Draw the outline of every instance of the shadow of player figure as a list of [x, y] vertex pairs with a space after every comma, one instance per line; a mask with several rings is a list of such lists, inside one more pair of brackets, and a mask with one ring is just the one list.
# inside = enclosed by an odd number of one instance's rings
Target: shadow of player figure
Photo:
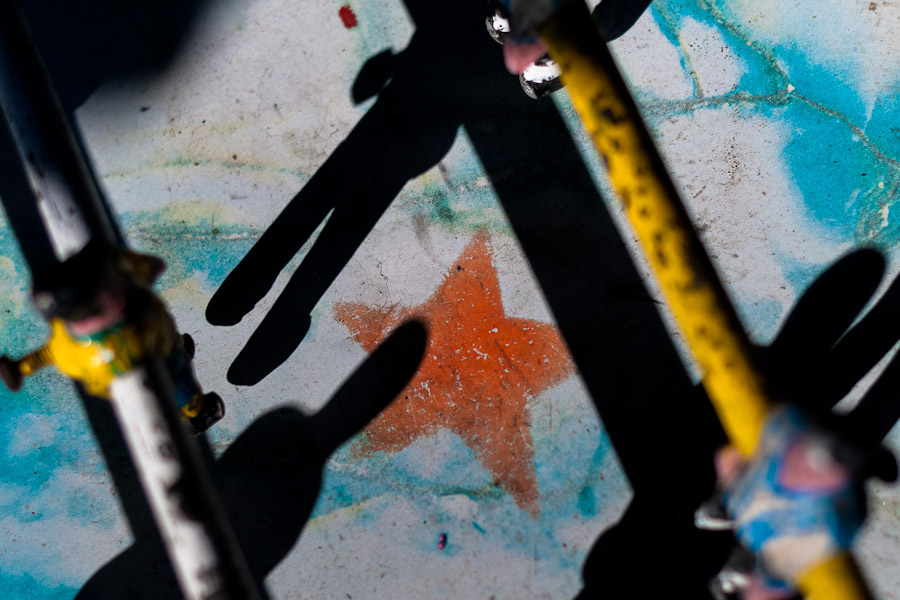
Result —
[[[706, 583], [726, 558], [730, 538], [693, 529], [693, 511], [712, 491], [715, 479], [710, 456], [724, 439], [708, 401], [689, 379], [602, 198], [554, 102], [529, 100], [504, 66], [501, 51], [484, 30], [485, 7], [476, 1], [437, 3], [409, 0], [405, 3], [417, 29], [407, 49], [396, 55], [387, 52], [374, 56], [361, 71], [352, 91], [356, 100], [377, 93], [379, 99], [301, 191], [292, 200], [218, 290], [206, 310], [210, 324], [235, 324], [268, 292], [277, 276], [331, 210], [335, 212], [271, 309], [230, 368], [228, 378], [235, 384], [255, 384], [285, 361], [297, 347], [310, 326], [310, 312], [407, 180], [437, 164], [449, 149], [460, 126], [465, 129], [525, 253], [613, 443], [635, 495], [635, 506], [624, 526], [616, 530], [630, 536], [621, 556], [617, 577], [650, 579], [643, 592], [664, 590], [692, 598], [708, 597]], [[673, 537], [705, 548], [702, 553], [639, 567], [648, 546], [666, 548]], [[585, 590], [605, 597], [602, 583]]]
[[[426, 338], [424, 326], [417, 322], [410, 322], [398, 328], [350, 377], [319, 412], [308, 416], [291, 407], [278, 408], [259, 417], [232, 443], [211, 469], [228, 516], [258, 587], [262, 590], [264, 579], [295, 545], [312, 511], [320, 490], [324, 466], [331, 454], [373, 419], [409, 382], [424, 354]], [[177, 585], [162, 544], [154, 537], [138, 540], [94, 574], [76, 597], [80, 600], [115, 598], [178, 598]]]
[[[532, 110], [511, 120], [501, 115], [524, 101], [513, 77], [504, 71], [501, 54], [484, 31], [485, 6], [476, 1], [434, 3], [423, 0], [406, 0], [405, 4], [416, 28], [409, 44], [400, 54], [387, 50], [369, 59], [360, 71], [351, 94], [356, 103], [377, 95], [377, 101], [340, 145], [285, 208], [218, 289], [207, 307], [206, 316], [211, 325], [236, 325], [267, 294], [280, 272], [333, 209], [332, 215], [306, 257], [227, 372], [230, 383], [253, 386], [287, 360], [309, 330], [311, 311], [407, 181], [435, 166], [449, 150], [461, 125], [469, 131], [472, 127], [510, 125], [527, 129]], [[632, 25], [647, 4], [606, 0], [601, 17], [614, 37]], [[496, 129], [489, 133], [502, 138], [507, 131]]]
[[[335, 212], [271, 309], [229, 369], [230, 382], [253, 385], [283, 363], [297, 347], [310, 327], [310, 312], [406, 182], [441, 161], [462, 126], [482, 164], [525, 253], [613, 443], [635, 495], [634, 508], [619, 531], [630, 537], [622, 548], [617, 576], [649, 580], [642, 592], [671, 591], [693, 598], [709, 597], [705, 585], [727, 556], [729, 537], [693, 529], [693, 511], [712, 491], [715, 479], [710, 456], [724, 439], [708, 401], [690, 381], [585, 163], [555, 103], [528, 99], [503, 64], [501, 52], [484, 30], [485, 9], [478, 1], [437, 3], [409, 0], [405, 3], [417, 29], [407, 49], [396, 55], [381, 52], [362, 69], [352, 92], [357, 100], [377, 92], [379, 99], [222, 284], [206, 309], [209, 322], [220, 325], [235, 324], [267, 293], [278, 275], [332, 208]], [[701, 553], [638, 567], [649, 546], [666, 548], [673, 538], [705, 548]], [[603, 596], [603, 584], [588, 587]]]
[[[477, 2], [427, 2], [423, 0], [406, 1], [416, 28], [407, 48], [398, 54], [382, 53], [362, 68], [361, 82], [354, 86], [356, 102], [378, 92], [378, 100], [278, 217], [228, 277], [210, 301], [205, 315], [213, 325], [234, 325], [268, 292], [279, 273], [330, 212], [334, 211], [307, 256], [227, 372], [229, 382], [252, 386], [285, 361], [300, 343], [309, 328], [311, 310], [406, 183], [437, 164], [450, 149], [465, 114], [477, 110], [497, 74], [500, 58], [494, 47], [492, 56], [486, 56], [484, 43], [470, 43], [473, 38], [487, 40]], [[490, 69], [483, 66], [484, 61], [494, 63]], [[373, 80], [373, 65], [379, 72]]]

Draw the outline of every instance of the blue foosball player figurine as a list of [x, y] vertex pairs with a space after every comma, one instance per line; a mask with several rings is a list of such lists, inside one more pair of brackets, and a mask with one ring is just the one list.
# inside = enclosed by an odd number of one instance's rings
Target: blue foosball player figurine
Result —
[[[772, 411], [767, 420], [760, 445], [752, 458], [747, 460], [732, 446], [725, 447], [716, 455], [716, 468], [722, 492], [698, 510], [695, 524], [704, 529], [729, 529], [734, 531], [739, 545], [722, 571], [711, 584], [711, 591], [717, 600], [782, 600], [796, 598], [798, 593], [795, 583], [802, 582], [815, 565], [821, 565], [848, 551], [864, 520], [866, 508], [862, 482], [871, 475], [889, 482], [897, 478], [897, 464], [890, 452], [879, 445], [865, 446], [841, 433], [839, 417], [831, 415], [810, 415], [795, 406], [782, 406]], [[831, 597], [842, 597], [837, 591]]]

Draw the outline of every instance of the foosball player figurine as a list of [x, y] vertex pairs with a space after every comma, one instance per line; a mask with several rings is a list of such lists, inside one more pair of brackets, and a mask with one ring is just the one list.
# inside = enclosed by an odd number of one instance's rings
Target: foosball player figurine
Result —
[[48, 342], [42, 347], [18, 360], [5, 356], [0, 357], [0, 376], [9, 389], [16, 391], [21, 388], [24, 378], [51, 364], [68, 377], [80, 383], [88, 394], [109, 399], [112, 380], [130, 369], [144, 357], [155, 355], [164, 359], [175, 389], [175, 401], [189, 429], [196, 435], [206, 430], [224, 416], [224, 405], [217, 393], [203, 393], [193, 371], [194, 342], [188, 334], [178, 335], [173, 318], [151, 287], [166, 267], [161, 259], [127, 250], [111, 251], [89, 247], [72, 258], [35, 275], [33, 298], [38, 311], [49, 321], [51, 330]]
[[[732, 446], [725, 447], [716, 455], [716, 468], [722, 492], [698, 510], [695, 523], [702, 529], [733, 529], [740, 544], [722, 571], [711, 583], [711, 591], [716, 600], [785, 600], [799, 597], [794, 584], [810, 584], [817, 565], [840, 564], [842, 553], [847, 553], [865, 517], [866, 506], [863, 482], [871, 476], [889, 482], [897, 479], [897, 464], [892, 454], [881, 445], [864, 443], [844, 430], [839, 416], [824, 414], [811, 415], [794, 406], [783, 406], [770, 413], [759, 445], [753, 457], [746, 459]], [[830, 598], [846, 598], [837, 591]]]
[[[487, 30], [492, 39], [503, 45], [504, 62], [511, 73], [518, 75], [522, 89], [531, 98], [538, 99], [562, 88], [564, 83], [560, 80], [560, 70], [555, 61], [550, 57], [546, 44], [526, 30], [540, 24], [532, 22], [524, 31], [521, 21], [528, 20], [530, 16], [542, 14], [541, 6], [560, 7], [569, 0], [489, 0], [493, 13], [485, 19]], [[622, 35], [632, 27], [651, 3], [651, 0], [604, 0], [598, 4], [591, 0], [587, 5], [594, 5], [591, 16], [603, 40], [608, 43]], [[529, 5], [537, 5], [537, 12], [529, 16]], [[519, 14], [519, 18], [510, 23], [510, 12]]]

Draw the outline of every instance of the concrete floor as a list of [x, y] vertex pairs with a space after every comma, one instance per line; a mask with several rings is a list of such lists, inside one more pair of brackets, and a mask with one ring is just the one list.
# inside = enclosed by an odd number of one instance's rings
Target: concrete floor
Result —
[[[712, 486], [710, 451], [722, 440], [683, 351], [565, 93], [532, 102], [502, 68], [500, 48], [487, 37], [480, 3], [396, 1], [227, 0], [130, 8], [99, 5], [87, 14], [34, 0], [31, 17], [67, 109], [72, 111], [128, 242], [165, 259], [170, 267], [157, 287], [183, 329], [197, 340], [197, 377], [226, 400], [228, 415], [207, 436], [215, 476], [254, 571], [274, 598], [573, 598], [583, 589], [602, 597], [703, 597], [707, 579], [727, 554], [728, 539], [692, 531], [691, 512]], [[612, 47], [754, 342], [771, 343], [800, 295], [839, 257], [861, 247], [877, 247], [889, 258], [881, 294], [897, 272], [898, 228], [891, 213], [900, 183], [900, 5], [895, 2], [658, 0]], [[143, 597], [170, 597], [174, 584], [124, 466], [108, 469], [78, 397], [61, 376], [47, 371], [0, 401], [0, 589], [13, 598], [72, 598], [82, 589], [112, 598], [138, 589]], [[837, 366], [806, 341], [835, 341], [878, 278], [854, 268], [809, 303], [808, 332], [783, 352], [834, 402], [881, 358], [860, 350], [840, 355]], [[856, 551], [881, 598], [899, 598], [900, 493], [881, 485], [870, 488], [871, 516]], [[3, 352], [18, 355], [41, 343], [46, 331], [28, 304], [28, 269], [7, 223], [2, 224]], [[873, 438], [887, 434], [900, 414], [881, 396], [864, 396], [873, 372], [840, 405], [847, 410], [863, 397]], [[352, 433], [394, 396], [398, 397], [357, 437]], [[337, 448], [324, 466], [314, 452]]]

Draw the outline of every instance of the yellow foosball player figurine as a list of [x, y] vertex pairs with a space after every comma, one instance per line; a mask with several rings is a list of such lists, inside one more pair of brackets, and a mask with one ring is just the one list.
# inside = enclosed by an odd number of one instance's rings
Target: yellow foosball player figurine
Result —
[[166, 266], [161, 259], [127, 250], [112, 250], [88, 247], [66, 261], [34, 275], [33, 298], [37, 309], [50, 322], [51, 334], [46, 345], [16, 361], [5, 355], [0, 358], [0, 377], [12, 391], [20, 390], [24, 378], [49, 365], [55, 365], [60, 372], [83, 385], [86, 393], [109, 399], [109, 386], [115, 377], [124, 373], [146, 356], [155, 355], [164, 359], [175, 388], [175, 400], [186, 422], [195, 434], [203, 432], [224, 416], [224, 404], [216, 393], [203, 393], [193, 371], [194, 342], [190, 336], [178, 334], [173, 319], [151, 287]]

